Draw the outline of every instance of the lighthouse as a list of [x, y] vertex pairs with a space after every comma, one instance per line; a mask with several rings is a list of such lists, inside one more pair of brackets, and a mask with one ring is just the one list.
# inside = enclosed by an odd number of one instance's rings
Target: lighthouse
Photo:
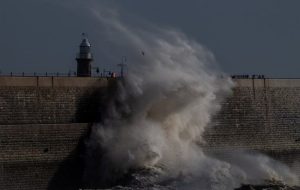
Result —
[[82, 37], [82, 41], [80, 45], [79, 52], [76, 57], [77, 63], [77, 77], [91, 77], [91, 63], [93, 60], [93, 56], [91, 52], [91, 45], [86, 35], [83, 32]]

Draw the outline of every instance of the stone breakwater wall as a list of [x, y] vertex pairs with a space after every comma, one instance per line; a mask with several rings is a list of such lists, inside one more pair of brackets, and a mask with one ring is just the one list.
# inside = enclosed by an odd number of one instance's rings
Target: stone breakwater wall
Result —
[[92, 121], [98, 107], [97, 107], [102, 94], [107, 91], [107, 85], [115, 80], [114, 79], [100, 78], [88, 78], [66, 77], [0, 77], [0, 125], [11, 124], [48, 124], [71, 123], [87, 123]]
[[77, 189], [80, 187], [80, 182], [83, 169], [83, 151], [80, 142], [83, 135], [87, 133], [88, 126], [85, 124], [27, 124], [23, 125], [0, 125], [1, 129], [0, 137], [1, 141], [0, 148], [0, 188], [3, 189]]
[[205, 136], [207, 142], [204, 146], [210, 151], [222, 152], [226, 151], [253, 150], [268, 154], [275, 158], [292, 165], [296, 162], [300, 162], [300, 79], [235, 79], [236, 86], [223, 104], [221, 111], [215, 117], [211, 127], [206, 131]]
[[81, 188], [84, 163], [84, 139], [88, 135], [90, 125], [98, 117], [101, 100], [105, 99], [109, 94], [110, 86], [114, 86], [116, 79], [108, 78], [89, 78], [67, 77], [0, 77], [0, 189], [76, 189]]
[[[54, 77], [0, 77], [0, 189], [78, 189], [85, 183], [81, 180], [84, 173], [84, 161], [85, 149], [84, 140], [89, 131], [89, 126], [101, 116], [101, 104], [113, 94], [116, 79], [98, 78]], [[214, 118], [213, 122], [204, 135], [206, 142], [203, 146], [210, 152], [223, 152], [249, 149], [263, 152], [285, 162], [292, 164], [300, 158], [300, 79], [234, 79], [236, 84], [232, 92], [223, 103], [222, 109]]]

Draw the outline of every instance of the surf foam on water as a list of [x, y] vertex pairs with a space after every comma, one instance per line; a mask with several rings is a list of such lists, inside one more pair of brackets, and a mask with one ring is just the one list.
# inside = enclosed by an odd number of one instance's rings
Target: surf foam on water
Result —
[[173, 29], [158, 28], [151, 26], [138, 28], [128, 26], [119, 20], [115, 11], [91, 8], [91, 13], [98, 19], [99, 28], [103, 29], [101, 38], [109, 38], [112, 43], [123, 48], [123, 54], [127, 55], [129, 62], [128, 73], [123, 80], [119, 80], [115, 93], [108, 98], [102, 110], [101, 121], [93, 126], [91, 135], [87, 143], [88, 153], [85, 172], [85, 181], [92, 186], [105, 187], [127, 183], [129, 173], [132, 184], [132, 175], [140, 179], [140, 186], [159, 184], [166, 187], [171, 186], [180, 189], [233, 189], [247, 183], [254, 184], [262, 183], [265, 179], [276, 179], [294, 185], [298, 183], [297, 178], [286, 166], [259, 154], [250, 154], [243, 152], [237, 154], [235, 158], [230, 160], [221, 160], [205, 154], [200, 144], [204, 143], [203, 134], [213, 117], [221, 108], [220, 104], [230, 92], [234, 82], [217, 68], [215, 59], [212, 53], [196, 42], [188, 38], [182, 33]]

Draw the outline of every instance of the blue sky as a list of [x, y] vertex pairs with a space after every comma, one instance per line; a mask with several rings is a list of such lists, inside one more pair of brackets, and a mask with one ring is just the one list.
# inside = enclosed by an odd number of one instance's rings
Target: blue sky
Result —
[[[264, 74], [271, 77], [300, 77], [300, 10], [300, 1], [294, 0], [176, 0], [151, 0], [146, 1], [134, 0], [109, 0], [102, 1], [84, 0], [63, 1], [29, 0], [24, 1], [10, 0], [0, 0], [0, 37], [1, 41], [0, 52], [0, 70], [5, 73], [11, 72], [66, 72], [76, 69], [75, 55], [78, 50], [82, 32], [87, 32], [92, 43], [95, 56], [95, 65], [101, 68], [107, 68], [118, 63], [110, 63], [105, 57], [104, 53], [100, 51], [107, 42], [98, 34], [101, 28], [95, 27], [97, 23], [88, 10], [88, 6], [98, 4], [118, 10], [120, 18], [125, 22], [138, 27], [145, 23], [165, 27], [171, 27], [183, 32], [190, 38], [198, 42], [213, 52], [222, 70], [230, 74]], [[87, 5], [82, 7], [83, 1]]]

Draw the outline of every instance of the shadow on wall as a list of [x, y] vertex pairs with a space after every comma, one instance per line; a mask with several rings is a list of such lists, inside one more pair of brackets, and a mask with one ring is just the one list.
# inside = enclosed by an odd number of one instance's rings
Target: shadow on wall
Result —
[[100, 87], [96, 89], [91, 88], [87, 89], [86, 90], [86, 91], [79, 99], [77, 106], [76, 114], [74, 119], [75, 123], [96, 123], [101, 121], [105, 114], [102, 110], [107, 110], [106, 106], [108, 106], [107, 102], [114, 97], [118, 84], [118, 80], [116, 79], [108, 79], [107, 78], [108, 82], [107, 86]]
[[60, 163], [57, 170], [54, 175], [50, 180], [48, 184], [48, 190], [69, 189], [79, 189], [82, 185], [82, 176], [84, 169], [84, 141], [87, 135], [88, 134], [84, 134], [80, 139], [76, 147], [69, 155], [65, 160]]
[[82, 135], [79, 141], [74, 150], [72, 150], [67, 158], [59, 164], [58, 168], [54, 175], [48, 184], [48, 190], [67, 189], [77, 189], [81, 188], [85, 185], [83, 179], [85, 167], [86, 160], [86, 147], [85, 143], [91, 132], [91, 128], [94, 123], [100, 122], [105, 115], [102, 110], [106, 110], [108, 105], [107, 104], [111, 98], [113, 98], [118, 84], [116, 80], [108, 80], [108, 86], [101, 87], [96, 89], [88, 89], [79, 99], [79, 100], [75, 117], [75, 123], [89, 123], [87, 126], [88, 128], [86, 133]]
[[[101, 146], [101, 144], [96, 142], [101, 141], [97, 135], [93, 135], [91, 132], [89, 142], [85, 145], [89, 147], [87, 148], [85, 154], [85, 160], [83, 180], [83, 189], [104, 189], [111, 188], [117, 185], [127, 185], [130, 180], [133, 180], [130, 175], [124, 175], [125, 173], [123, 171], [113, 167], [115, 164], [109, 157], [106, 153], [108, 152], [111, 147], [107, 147]], [[109, 126], [109, 121], [113, 121], [120, 116], [120, 118], [131, 117], [128, 113], [128, 109], [130, 109], [123, 101], [127, 98], [127, 94], [124, 93], [124, 89], [128, 87], [125, 81], [120, 80], [112, 85], [111, 84], [106, 93], [100, 95], [101, 99], [98, 103], [99, 103], [98, 115], [95, 119], [95, 123], [102, 125]], [[93, 132], [98, 126], [94, 126], [90, 131]], [[131, 101], [135, 101], [133, 98]]]

